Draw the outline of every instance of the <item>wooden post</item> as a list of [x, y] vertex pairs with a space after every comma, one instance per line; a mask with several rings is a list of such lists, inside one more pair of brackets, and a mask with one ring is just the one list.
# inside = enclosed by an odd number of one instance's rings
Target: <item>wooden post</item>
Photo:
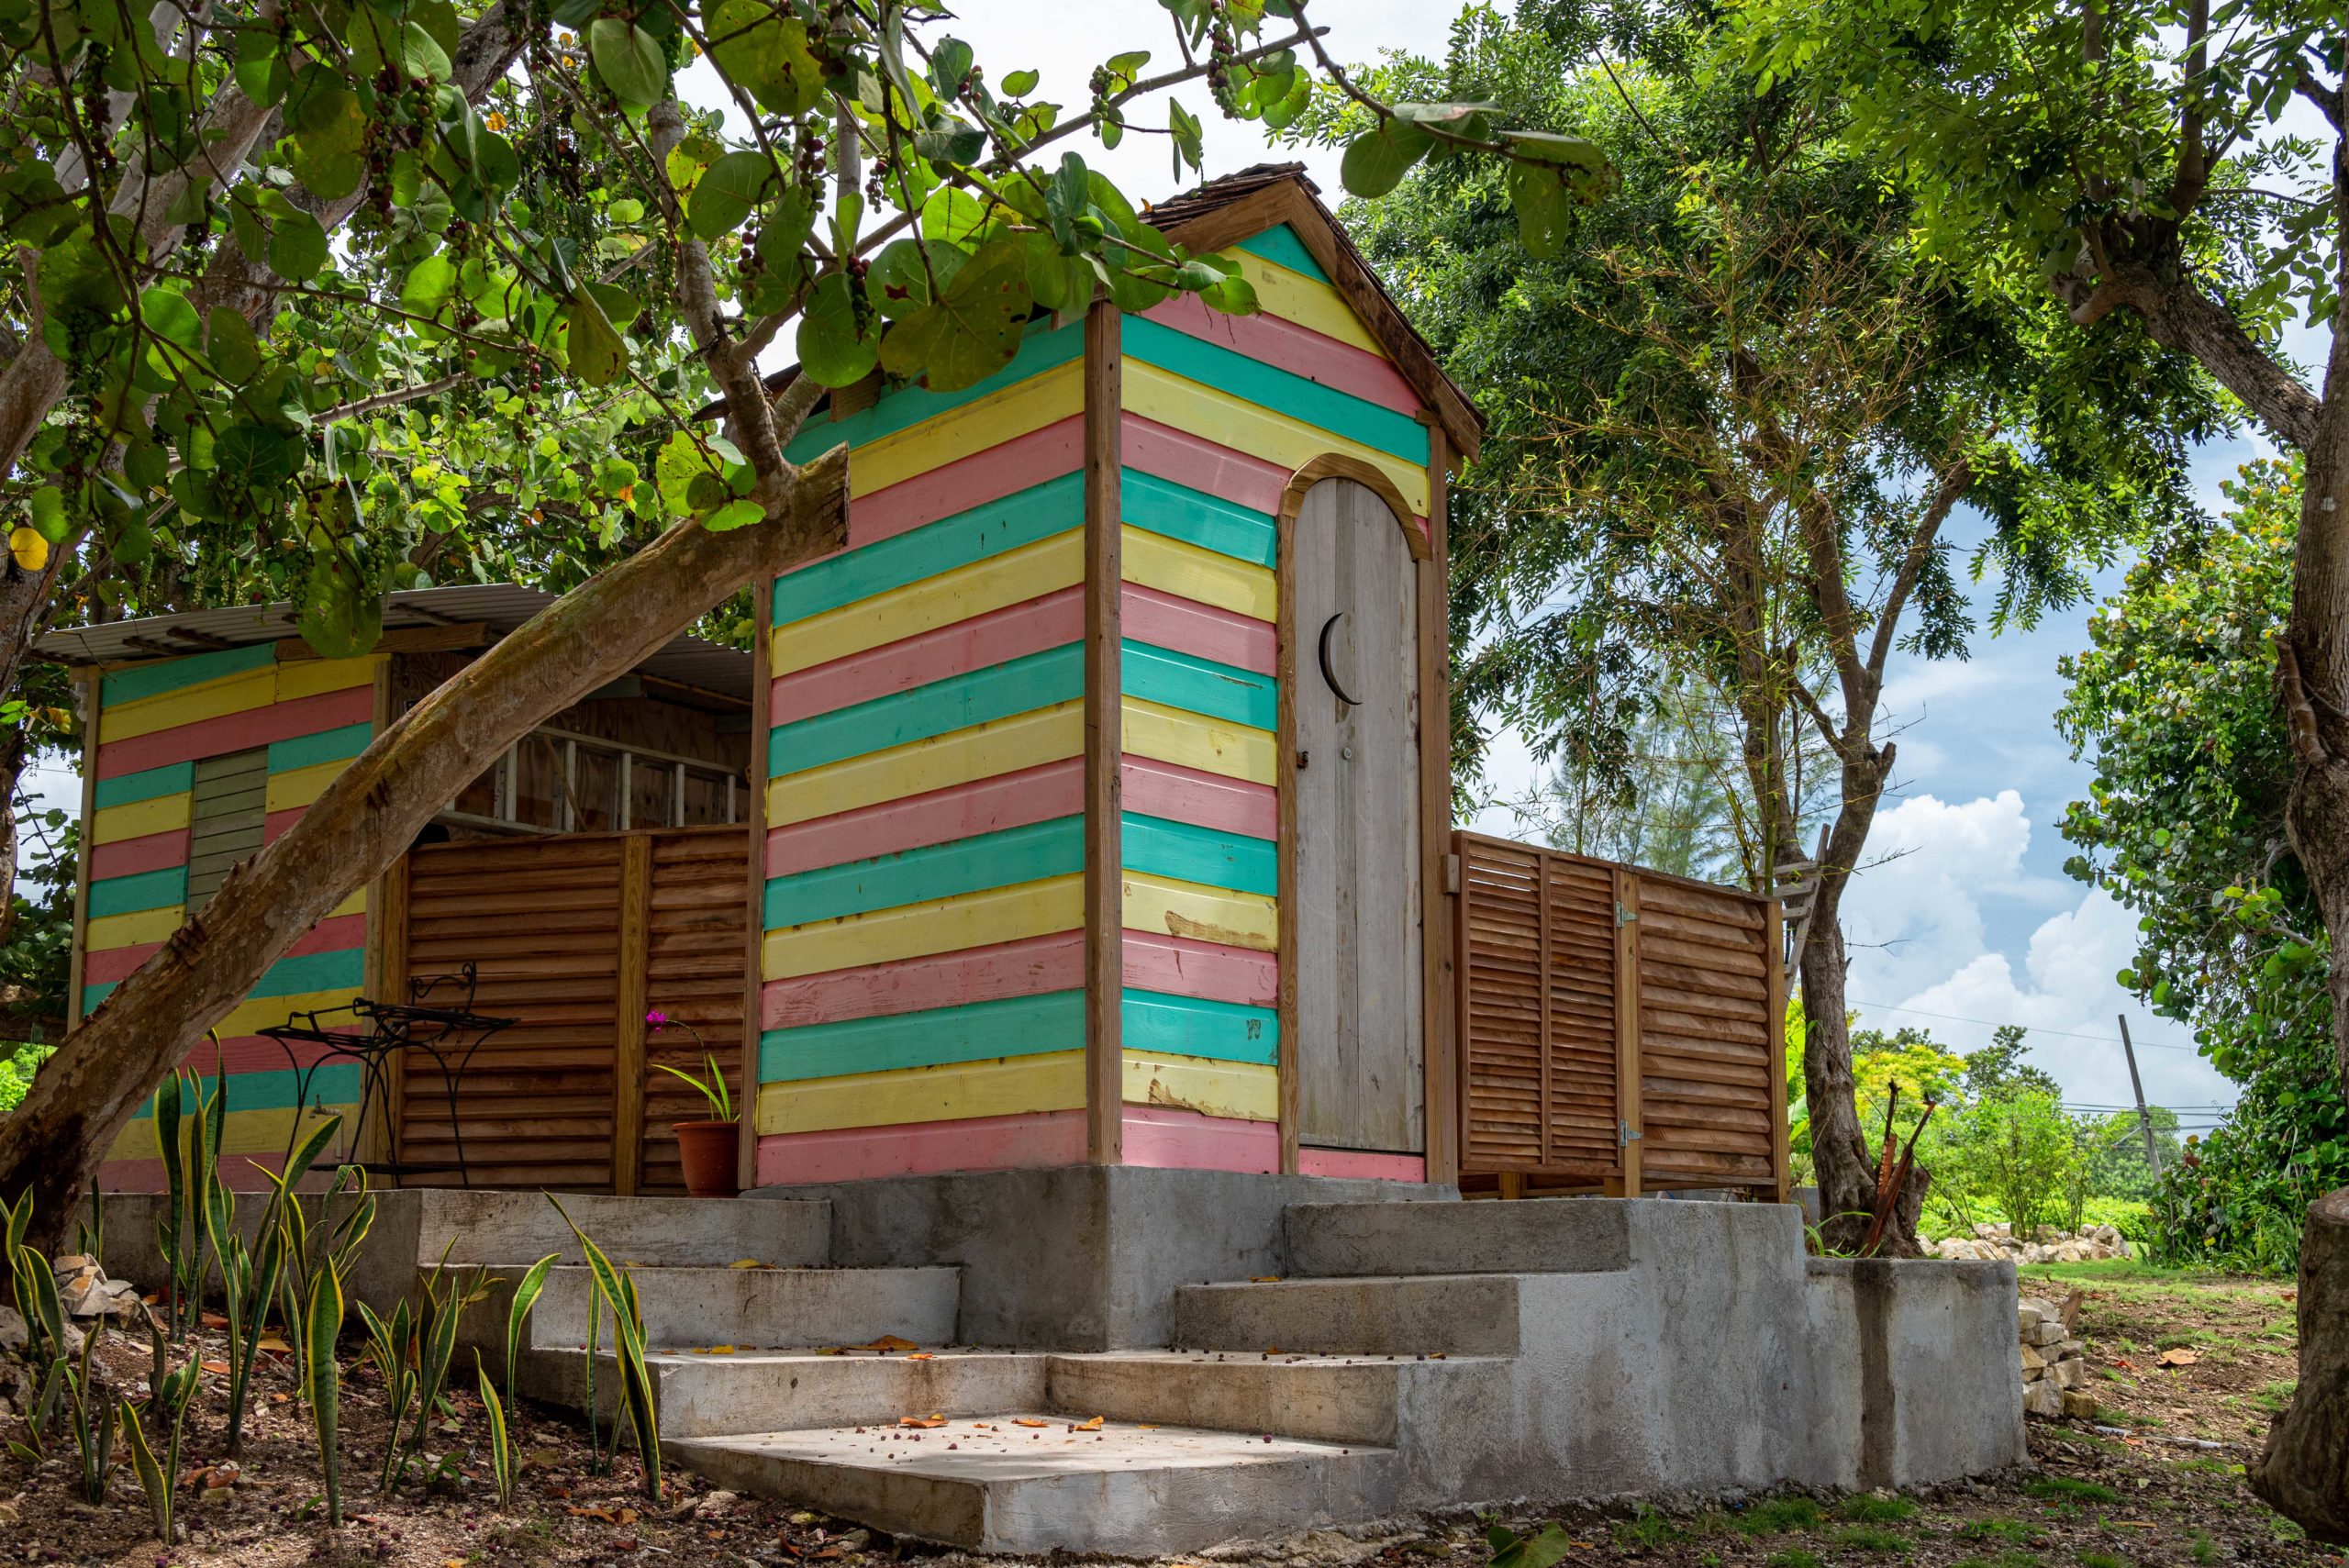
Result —
[[1121, 315], [1116, 305], [1104, 297], [1092, 303], [1085, 318], [1083, 396], [1085, 594], [1085, 881], [1086, 997], [1085, 1090], [1088, 1162], [1097, 1164], [1119, 1164], [1122, 1158], [1122, 933], [1121, 424]]
[[[66, 1028], [69, 1032], [80, 1021], [83, 1012], [90, 871], [95, 847], [92, 839], [95, 813], [95, 768], [104, 675], [94, 670], [77, 682], [83, 695], [82, 709], [84, 729], [81, 763], [82, 780], [76, 877], [69, 963]], [[14, 803], [0, 803], [11, 808]]]
[[1787, 987], [1785, 955], [1783, 901], [1773, 897], [1765, 904], [1765, 952], [1768, 979], [1767, 994], [1773, 1173], [1776, 1202], [1787, 1203], [1791, 1197], [1791, 1155], [1787, 1093], [1785, 1029]]
[[645, 1106], [647, 985], [652, 838], [648, 831], [625, 834], [621, 864], [614, 1071], [614, 1127], [611, 1173], [612, 1190], [622, 1196], [635, 1194], [640, 1182]]
[[1449, 929], [1458, 906], [1447, 888], [1446, 858], [1452, 847], [1449, 748], [1447, 521], [1449, 450], [1445, 431], [1431, 416], [1421, 416], [1429, 432], [1428, 557], [1419, 564], [1418, 621], [1419, 739], [1422, 915], [1425, 1176], [1430, 1183], [1455, 1183], [1460, 1170], [1454, 1103], [1459, 1089], [1458, 1040], [1451, 1027], [1454, 1015], [1447, 992], [1455, 982]]
[[1611, 1195], [1634, 1198], [1642, 1194], [1642, 1113], [1640, 994], [1640, 888], [1637, 872], [1620, 866], [1613, 872], [1616, 908], [1615, 958], [1615, 995], [1617, 1061], [1617, 1098], [1620, 1176], [1610, 1187]]
[[771, 651], [774, 573], [763, 567], [751, 585], [754, 630], [751, 752], [748, 777], [745, 984], [739, 1088], [736, 1097], [739, 1117], [738, 1185], [746, 1192], [757, 1185], [756, 1155], [761, 1043], [763, 1028], [763, 955], [766, 832], [770, 728], [772, 719]]

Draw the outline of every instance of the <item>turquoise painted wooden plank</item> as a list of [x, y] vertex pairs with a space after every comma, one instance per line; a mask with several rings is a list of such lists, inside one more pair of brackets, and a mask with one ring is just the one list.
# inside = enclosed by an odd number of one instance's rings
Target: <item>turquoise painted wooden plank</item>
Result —
[[186, 885], [186, 867], [180, 866], [131, 875], [93, 881], [88, 888], [87, 916], [92, 918], [184, 904]]
[[1326, 284], [1330, 281], [1301, 239], [1289, 225], [1284, 224], [1239, 242], [1239, 248], [1274, 263]]
[[192, 791], [194, 779], [194, 762], [184, 762], [96, 781], [93, 804], [99, 808]]
[[894, 1015], [765, 1031], [761, 1038], [759, 1079], [763, 1084], [900, 1070], [1083, 1049], [1085, 1029], [1084, 990], [1071, 990]]
[[1122, 470], [1121, 517], [1126, 524], [1266, 568], [1274, 567], [1277, 558], [1277, 530], [1275, 517], [1128, 466]]
[[778, 777], [1072, 700], [1083, 695], [1084, 645], [1070, 643], [775, 728], [770, 731], [770, 777]]
[[1079, 321], [1054, 330], [1048, 317], [1041, 317], [1029, 328], [1027, 338], [1009, 365], [971, 386], [953, 393], [937, 393], [919, 385], [907, 385], [884, 395], [874, 406], [837, 423], [826, 420], [807, 424], [785, 452], [794, 462], [805, 461], [845, 440], [852, 449], [989, 395], [1078, 357], [1083, 351], [1083, 327]]
[[1385, 451], [1415, 464], [1426, 464], [1430, 452], [1427, 428], [1408, 416], [1260, 361], [1240, 352], [1137, 317], [1126, 321], [1121, 350], [1127, 355], [1266, 408]]
[[373, 738], [373, 723], [361, 722], [269, 744], [267, 764], [269, 773], [278, 773], [328, 762], [347, 760], [362, 753]]
[[[228, 1110], [234, 1112], [288, 1108], [295, 1104], [298, 1079], [292, 1069], [228, 1073], [227, 1079]], [[362, 1067], [357, 1062], [322, 1062], [309, 1074], [303, 1104], [331, 1106], [355, 1104], [362, 1090]], [[136, 1118], [152, 1118], [155, 1099], [151, 1093], [134, 1114]], [[203, 1074], [203, 1092], [207, 1098], [215, 1093], [216, 1078], [207, 1072]], [[229, 1156], [240, 1164], [243, 1156]]]
[[[364, 952], [361, 948], [284, 958], [269, 967], [247, 994], [250, 998], [296, 995], [347, 987], [355, 992], [363, 984]], [[93, 1009], [119, 982], [85, 984], [85, 1007]]]
[[1265, 730], [1275, 729], [1277, 722], [1276, 682], [1272, 676], [1128, 639], [1122, 643], [1121, 679], [1123, 694]]
[[1125, 869], [1271, 897], [1278, 895], [1277, 852], [1275, 841], [1166, 818], [1129, 813], [1122, 815], [1122, 857]]
[[959, 514], [831, 557], [780, 577], [774, 588], [774, 624], [780, 626], [918, 582], [1083, 525], [1083, 474], [1080, 470]]
[[765, 929], [771, 930], [1071, 874], [1084, 869], [1084, 817], [1079, 814], [768, 880], [764, 898]]
[[266, 642], [136, 665], [105, 676], [100, 685], [102, 707], [154, 695], [271, 664], [276, 656], [273, 643]]
[[1165, 1053], [1275, 1066], [1278, 1060], [1278, 1021], [1275, 1010], [1128, 988], [1121, 993], [1122, 1044], [1127, 1053]]

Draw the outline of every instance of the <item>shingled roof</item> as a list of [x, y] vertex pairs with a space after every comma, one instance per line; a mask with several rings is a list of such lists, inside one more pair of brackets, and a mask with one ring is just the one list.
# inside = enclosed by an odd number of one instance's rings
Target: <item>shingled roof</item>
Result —
[[1408, 322], [1330, 209], [1319, 199], [1319, 188], [1298, 162], [1258, 164], [1219, 178], [1145, 209], [1149, 222], [1195, 251], [1217, 250], [1286, 222], [1292, 228], [1352, 309], [1434, 416], [1457, 455], [1473, 460], [1480, 444], [1484, 420], [1464, 394], [1442, 369], [1425, 342]]

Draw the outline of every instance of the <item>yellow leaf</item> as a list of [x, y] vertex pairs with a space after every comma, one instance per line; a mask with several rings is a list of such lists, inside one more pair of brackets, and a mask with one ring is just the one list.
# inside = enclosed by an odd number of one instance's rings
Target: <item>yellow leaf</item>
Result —
[[1025, 1428], [1041, 1429], [1047, 1427], [1050, 1423], [1041, 1419], [1020, 1418], [1016, 1418], [1013, 1424]]
[[877, 1351], [911, 1351], [918, 1348], [915, 1342], [894, 1335], [885, 1335], [875, 1340], [850, 1347], [856, 1350]]
[[28, 526], [17, 526], [9, 534], [9, 552], [17, 566], [27, 572], [39, 572], [47, 566], [50, 551], [49, 542], [39, 531]]
[[1080, 1431], [1100, 1430], [1104, 1425], [1104, 1417], [1097, 1416], [1082, 1423], [1075, 1424], [1072, 1429]]
[[933, 1414], [926, 1417], [909, 1416], [900, 1418], [897, 1424], [902, 1427], [909, 1428], [930, 1429], [945, 1425], [945, 1418], [941, 1415]]
[[731, 1270], [763, 1270], [771, 1266], [763, 1261], [752, 1258], [743, 1258], [737, 1260], [729, 1265]]

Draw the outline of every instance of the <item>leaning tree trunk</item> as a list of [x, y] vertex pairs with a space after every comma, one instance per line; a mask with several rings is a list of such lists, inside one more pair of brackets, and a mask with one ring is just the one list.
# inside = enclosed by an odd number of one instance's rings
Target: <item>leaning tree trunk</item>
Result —
[[803, 469], [765, 523], [718, 534], [687, 522], [563, 596], [437, 689], [371, 743], [283, 836], [229, 874], [211, 901], [63, 1040], [15, 1113], [0, 1119], [0, 1196], [34, 1194], [33, 1243], [53, 1251], [106, 1151], [147, 1097], [288, 948], [351, 893], [387, 870], [410, 846], [417, 832], [515, 741], [581, 696], [626, 673], [761, 572], [772, 573], [845, 543], [846, 450], [838, 448]]
[[1823, 883], [1814, 903], [1798, 962], [1805, 1015], [1804, 1076], [1815, 1178], [1820, 1193], [1822, 1241], [1832, 1251], [1849, 1251], [1862, 1240], [1875, 1203], [1875, 1165], [1858, 1120], [1845, 998], [1846, 955], [1838, 910], [1842, 878], [1831, 876]]
[[2266, 1448], [2247, 1477], [2255, 1494], [2321, 1541], [2349, 1545], [2349, 1314], [2342, 1305], [2349, 1300], [2349, 1187], [2325, 1195], [2310, 1206], [2299, 1266], [2298, 1317], [2299, 1381], [2292, 1405], [2270, 1429]]

